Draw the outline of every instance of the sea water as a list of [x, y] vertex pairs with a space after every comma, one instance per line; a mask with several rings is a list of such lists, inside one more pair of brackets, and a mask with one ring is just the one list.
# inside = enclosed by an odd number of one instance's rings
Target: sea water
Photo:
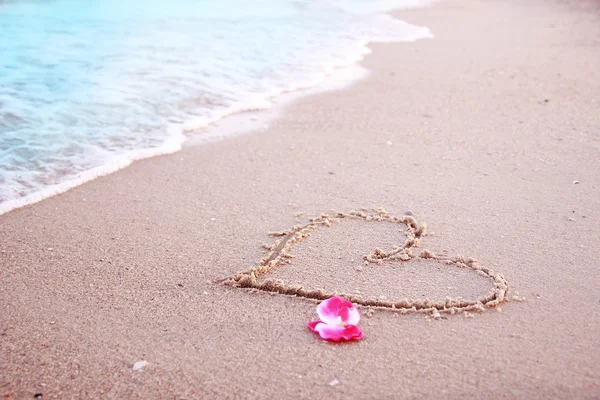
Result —
[[409, 41], [432, 36], [427, 28], [414, 26], [393, 18], [384, 12], [391, 9], [424, 5], [428, 0], [253, 0], [0, 0], [0, 213], [34, 202], [125, 166], [134, 160], [178, 151], [187, 137], [201, 134], [200, 129], [232, 113], [269, 108], [272, 98], [284, 92], [314, 86], [338, 69], [356, 62], [367, 52], [365, 45], [371, 41]]

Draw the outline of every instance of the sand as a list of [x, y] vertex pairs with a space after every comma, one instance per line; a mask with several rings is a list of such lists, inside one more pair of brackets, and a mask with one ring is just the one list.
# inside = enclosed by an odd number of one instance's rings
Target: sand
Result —
[[[347, 89], [312, 95], [291, 103], [267, 129], [186, 149], [176, 154], [137, 162], [130, 167], [34, 205], [0, 215], [0, 395], [26, 399], [42, 393], [44, 398], [357, 398], [600, 398], [599, 302], [600, 218], [600, 8], [596, 1], [513, 1], [449, 0], [431, 9], [396, 12], [405, 21], [429, 26], [437, 38], [409, 43], [371, 45], [373, 52], [362, 64], [372, 75]], [[216, 282], [252, 267], [268, 253], [261, 245], [275, 243], [266, 233], [286, 230], [332, 210], [345, 211], [384, 207], [390, 214], [400, 216], [409, 210], [429, 229], [418, 245], [436, 254], [470, 257], [507, 279], [509, 301], [486, 311], [431, 318], [427, 315], [361, 307], [364, 341], [332, 346], [305, 329], [307, 321], [316, 318], [314, 300], [231, 287]], [[289, 251], [297, 256], [274, 272], [280, 280], [394, 299], [444, 300], [446, 296], [472, 298], [487, 293], [492, 283], [472, 272], [428, 264], [431, 260], [392, 261], [379, 265], [358, 259], [377, 245], [388, 252], [403, 234], [396, 225], [356, 221], [321, 229]]]

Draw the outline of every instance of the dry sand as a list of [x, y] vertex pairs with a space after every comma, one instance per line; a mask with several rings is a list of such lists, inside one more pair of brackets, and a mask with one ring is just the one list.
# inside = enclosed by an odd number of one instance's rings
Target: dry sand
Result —
[[[346, 90], [319, 94], [298, 100], [266, 130], [186, 149], [178, 154], [150, 159], [40, 203], [0, 216], [0, 394], [25, 399], [41, 392], [45, 398], [411, 398], [600, 398], [600, 275], [597, 268], [600, 257], [600, 9], [596, 1], [496, 1], [450, 0], [431, 9], [397, 12], [401, 19], [431, 27], [437, 38], [408, 44], [374, 44], [363, 64], [374, 74]], [[467, 318], [460, 314], [433, 321], [422, 314], [399, 315], [391, 311], [362, 309], [365, 340], [347, 346], [324, 343], [304, 327], [315, 316], [314, 301], [228, 287], [213, 282], [253, 266], [266, 252], [260, 245], [273, 242], [267, 232], [287, 229], [323, 212], [383, 206], [397, 216], [409, 209], [436, 234], [423, 237], [421, 245], [436, 252], [476, 257], [481, 263], [505, 275], [512, 295], [527, 297]], [[383, 249], [394, 244], [397, 227], [357, 222], [326, 228], [291, 250], [299, 256], [277, 272], [281, 279], [393, 297], [477, 296], [490, 288], [480, 277], [411, 262], [359, 267], [359, 257], [381, 239]], [[131, 371], [134, 361], [149, 362], [141, 371]]]

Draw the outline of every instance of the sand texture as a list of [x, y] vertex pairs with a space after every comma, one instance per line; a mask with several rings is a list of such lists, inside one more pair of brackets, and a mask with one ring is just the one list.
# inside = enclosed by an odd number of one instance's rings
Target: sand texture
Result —
[[[428, 26], [437, 37], [412, 43], [375, 44], [362, 64], [372, 75], [347, 89], [308, 96], [293, 102], [267, 129], [186, 149], [174, 155], [152, 158], [34, 205], [0, 216], [0, 395], [15, 398], [96, 398], [109, 399], [284, 398], [288, 399], [479, 398], [511, 399], [600, 398], [600, 90], [600, 7], [596, 1], [449, 0], [429, 9], [396, 12], [405, 21]], [[501, 300], [480, 312], [409, 312], [360, 305], [365, 340], [350, 344], [328, 344], [307, 330], [306, 323], [314, 318], [319, 293], [344, 293], [391, 302], [445, 303], [447, 298], [476, 301], [491, 292]], [[363, 207], [368, 210], [383, 208], [398, 219], [412, 213], [419, 226], [356, 218], [317, 226], [292, 245], [273, 268], [253, 278], [240, 276], [261, 264], [295, 228]], [[251, 287], [269, 279], [316, 295], [311, 298], [269, 293]], [[405, 260], [382, 257], [394, 251]], [[425, 223], [428, 230], [415, 233]]]

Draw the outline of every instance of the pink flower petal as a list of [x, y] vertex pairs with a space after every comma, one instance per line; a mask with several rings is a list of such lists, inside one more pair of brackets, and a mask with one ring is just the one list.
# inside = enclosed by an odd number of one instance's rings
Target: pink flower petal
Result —
[[330, 325], [320, 322], [322, 323], [317, 323], [313, 330], [319, 334], [321, 338], [328, 340], [334, 341], [347, 340], [359, 340], [363, 338], [363, 332], [355, 325], [348, 325], [344, 326], [334, 325]]
[[345, 324], [354, 325], [358, 324], [360, 317], [359, 311], [356, 308], [352, 303], [338, 296], [334, 296], [320, 303], [317, 307], [317, 313], [322, 321], [330, 325], [340, 325], [340, 321]]
[[308, 328], [314, 332], [316, 332], [315, 327], [316, 329], [316, 325], [320, 324], [318, 323], [323, 323], [320, 321], [311, 321], [307, 323], [308, 327]]

